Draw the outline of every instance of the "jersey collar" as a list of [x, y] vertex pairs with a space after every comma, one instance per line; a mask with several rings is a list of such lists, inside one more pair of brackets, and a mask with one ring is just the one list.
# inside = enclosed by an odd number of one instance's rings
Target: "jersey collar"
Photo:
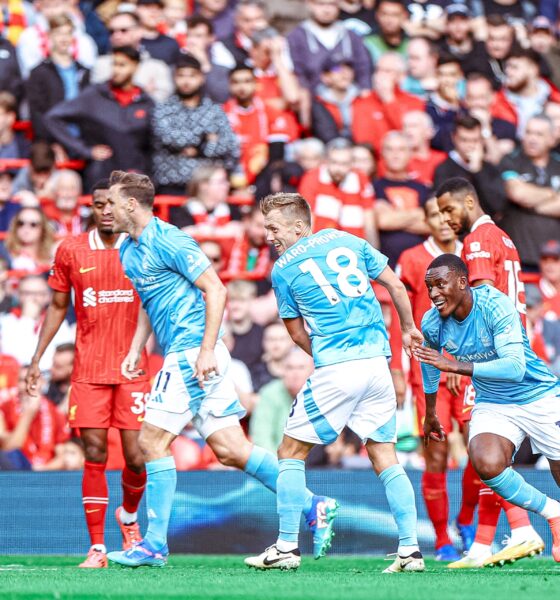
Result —
[[475, 231], [478, 227], [484, 224], [494, 224], [494, 223], [490, 216], [485, 214], [484, 214], [476, 220], [473, 224], [471, 228], [471, 233]]
[[[94, 228], [89, 232], [88, 237], [89, 245], [91, 250], [105, 250], [107, 249], [101, 239], [97, 228]], [[122, 244], [127, 237], [127, 233], [121, 233], [118, 238], [116, 243], [113, 249], [119, 249]]]
[[[431, 256], [435, 258], [443, 254], [443, 252], [437, 245], [432, 235], [423, 243], [425, 249]], [[463, 244], [458, 240], [457, 240], [454, 254], [460, 257], [461, 255]]]

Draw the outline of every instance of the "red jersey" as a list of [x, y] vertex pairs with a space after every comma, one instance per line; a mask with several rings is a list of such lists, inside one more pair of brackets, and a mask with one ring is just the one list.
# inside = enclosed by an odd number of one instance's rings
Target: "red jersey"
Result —
[[246, 108], [241, 107], [235, 99], [228, 100], [223, 107], [233, 130], [239, 138], [241, 149], [241, 162], [248, 183], [253, 183], [258, 175], [266, 165], [268, 161], [268, 143], [273, 142], [290, 142], [289, 122], [281, 111], [277, 111], [266, 105], [260, 97], [255, 96], [250, 106]]
[[526, 314], [524, 284], [520, 279], [521, 265], [519, 255], [513, 242], [507, 234], [494, 223], [488, 215], [483, 215], [473, 225], [469, 234], [465, 237], [462, 258], [467, 265], [469, 273], [469, 285], [478, 280], [491, 280], [497, 289], [508, 296], [515, 305], [525, 324], [525, 312]]
[[[45, 464], [54, 458], [56, 445], [63, 443], [69, 438], [69, 432], [66, 427], [66, 418], [48, 399], [41, 397], [40, 402], [40, 407], [32, 422], [26, 439], [21, 449], [23, 453], [33, 466]], [[19, 398], [13, 398], [1, 404], [0, 408], [6, 424], [7, 430], [11, 432], [15, 429], [19, 421], [22, 410]]]
[[[409, 179], [418, 181], [427, 186], [433, 186], [435, 169], [447, 158], [447, 154], [436, 150], [430, 149], [430, 153], [428, 159], [420, 158], [416, 155], [412, 155], [407, 168], [407, 174]], [[386, 167], [382, 157], [377, 164], [377, 178], [382, 178], [386, 176]]]
[[[76, 382], [104, 384], [118, 384], [129, 382], [120, 373], [121, 364], [129, 350], [137, 323], [140, 300], [129, 279], [125, 277], [119, 257], [119, 248], [126, 236], [121, 234], [114, 249], [106, 249], [97, 230], [93, 229], [89, 232], [64, 240], [58, 249], [48, 283], [55, 291], [70, 292], [73, 288], [75, 295], [74, 303], [77, 323], [76, 350], [72, 380]], [[142, 381], [148, 379], [147, 356], [144, 351], [140, 366], [147, 374], [137, 380]]]
[[313, 230], [317, 231], [327, 228], [336, 228], [360, 237], [365, 238], [365, 231], [366, 211], [373, 209], [374, 195], [373, 187], [365, 174], [358, 171], [352, 170], [338, 186], [333, 181], [325, 165], [309, 171], [303, 176], [298, 191], [307, 200], [310, 205], [313, 216]]
[[[396, 269], [396, 273], [407, 289], [410, 298], [415, 325], [420, 331], [422, 319], [425, 313], [433, 307], [428, 294], [424, 279], [427, 268], [433, 260], [444, 253], [436, 244], [432, 236], [421, 244], [403, 251], [399, 259]], [[418, 361], [411, 360], [411, 382], [421, 383], [421, 371]], [[463, 245], [457, 240], [455, 253], [460, 257]]]

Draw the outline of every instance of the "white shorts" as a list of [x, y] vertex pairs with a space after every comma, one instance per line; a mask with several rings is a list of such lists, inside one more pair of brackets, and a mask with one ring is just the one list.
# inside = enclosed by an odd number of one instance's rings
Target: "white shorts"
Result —
[[502, 404], [483, 402], [475, 404], [470, 422], [469, 441], [479, 434], [486, 433], [496, 434], [509, 440], [513, 443], [517, 452], [525, 438], [529, 437], [533, 452], [542, 454], [547, 458], [553, 460], [560, 460], [560, 397], [552, 395], [527, 404]]
[[204, 439], [220, 429], [238, 424], [239, 420], [246, 412], [240, 403], [229, 370], [231, 357], [224, 343], [220, 340], [216, 345], [215, 352], [218, 365], [219, 374], [213, 378], [204, 382], [204, 390], [199, 387], [198, 380], [193, 377], [195, 362], [200, 351], [199, 347], [180, 352], [171, 353], [166, 356], [161, 370], [156, 376], [146, 409], [144, 421], [161, 429], [178, 435], [190, 421]]
[[295, 399], [284, 432], [288, 436], [301, 441], [318, 444], [328, 444], [334, 441], [346, 425], [358, 435], [365, 444], [368, 439], [380, 442], [396, 442], [396, 398], [387, 358], [382, 356], [368, 359], [350, 361], [318, 368], [313, 373]]

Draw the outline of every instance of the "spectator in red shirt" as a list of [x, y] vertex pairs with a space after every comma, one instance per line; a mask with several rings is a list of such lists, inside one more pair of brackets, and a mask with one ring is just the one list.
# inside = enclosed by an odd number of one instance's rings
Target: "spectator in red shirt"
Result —
[[426, 113], [422, 111], [412, 111], [405, 114], [403, 118], [403, 125], [402, 130], [408, 141], [411, 152], [411, 156], [408, 167], [408, 171], [410, 179], [416, 179], [428, 186], [432, 186], [434, 181], [434, 176], [436, 168], [446, 159], [446, 153], [432, 149], [430, 145], [435, 132], [431, 117]]
[[560, 242], [557, 240], [549, 240], [541, 247], [539, 266], [541, 277], [539, 283], [539, 288], [543, 297], [544, 317], [551, 317], [556, 319], [560, 319]]
[[514, 125], [510, 122], [492, 115], [492, 106], [495, 101], [496, 93], [489, 78], [485, 75], [473, 73], [467, 77], [464, 105], [470, 115], [476, 118], [481, 124], [485, 150], [485, 159], [492, 164], [497, 165], [503, 157], [514, 150], [516, 141], [516, 130]]
[[504, 88], [498, 93], [492, 111], [494, 116], [514, 123], [517, 127], [518, 135], [522, 135], [529, 119], [541, 112], [548, 101], [560, 102], [560, 93], [540, 76], [540, 57], [533, 49], [513, 49], [506, 60], [505, 67], [506, 79]]
[[406, 71], [405, 61], [398, 53], [390, 52], [379, 58], [373, 78], [373, 91], [357, 100], [354, 116], [352, 131], [352, 138], [357, 143], [370, 143], [379, 154], [384, 136], [389, 130], [401, 130], [403, 117], [406, 113], [413, 110], [425, 110], [425, 105], [424, 101], [401, 90]]
[[210, 237], [234, 237], [239, 234], [241, 228], [238, 221], [232, 222], [232, 218], [239, 219], [239, 212], [229, 206], [227, 202], [230, 185], [226, 170], [222, 167], [214, 165], [204, 165], [199, 167], [194, 171], [188, 187], [189, 198], [183, 206], [172, 207], [170, 211], [170, 222], [192, 235], [199, 238]]
[[291, 140], [287, 119], [283, 113], [267, 105], [257, 94], [256, 78], [253, 69], [244, 65], [239, 65], [230, 71], [230, 87], [231, 99], [226, 102], [223, 107], [233, 130], [239, 137], [241, 148], [241, 163], [247, 184], [252, 184], [270, 160], [283, 158], [284, 145]]
[[243, 278], [248, 272], [256, 280], [259, 296], [265, 293], [271, 288], [267, 279], [272, 267], [274, 258], [271, 252], [271, 248], [266, 241], [266, 234], [264, 226], [264, 216], [256, 204], [251, 209], [250, 213], [243, 218], [243, 232], [236, 239], [231, 250], [226, 270], [228, 277], [237, 278]]
[[377, 242], [373, 214], [373, 202], [374, 196], [372, 186], [365, 174], [352, 168], [352, 144], [344, 138], [336, 138], [327, 144], [326, 162], [317, 168], [307, 172], [302, 179], [298, 191], [309, 203], [312, 211], [314, 231], [329, 228], [337, 228], [362, 237], [373, 243]]
[[85, 229], [85, 224], [80, 214], [79, 199], [82, 193], [82, 185], [80, 176], [74, 171], [70, 170], [62, 170], [56, 174], [53, 182], [54, 188], [54, 202], [46, 204], [44, 208], [45, 214], [49, 220], [57, 236], [80, 235]]
[[[55, 406], [42, 396], [29, 396], [26, 391], [25, 378], [29, 367], [22, 367], [19, 372], [18, 387], [18, 396], [0, 404], [0, 449], [8, 453], [8, 457], [15, 469], [50, 470], [60, 470], [63, 466], [63, 444], [68, 438], [64, 415], [58, 412]], [[42, 387], [39, 381], [39, 390]]]
[[375, 218], [380, 234], [380, 251], [389, 258], [389, 263], [393, 269], [401, 253], [406, 249], [421, 243], [429, 232], [424, 217], [424, 211], [423, 207], [430, 194], [429, 189], [418, 181], [409, 179], [408, 174], [408, 166], [411, 154], [407, 139], [401, 132], [391, 131], [384, 139], [382, 151], [382, 158], [386, 167], [386, 175], [375, 182], [376, 203], [375, 208]]

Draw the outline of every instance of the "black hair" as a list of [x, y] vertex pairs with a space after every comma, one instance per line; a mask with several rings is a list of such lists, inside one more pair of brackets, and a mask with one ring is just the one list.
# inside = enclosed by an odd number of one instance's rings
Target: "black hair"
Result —
[[112, 49], [113, 56], [115, 54], [121, 54], [125, 56], [134, 62], [139, 63], [140, 61], [140, 52], [135, 48], [131, 46], [119, 46]]
[[439, 56], [437, 62], [437, 67], [442, 66], [448, 64], [458, 64], [462, 71], [461, 62], [456, 56], [448, 52], [442, 52]]
[[99, 180], [92, 186], [91, 190], [91, 194], [94, 194], [96, 191], [101, 190], [109, 190], [110, 186], [110, 183], [108, 178], [104, 178], [104, 179]]
[[528, 60], [534, 64], [534, 65], [539, 67], [541, 63], [540, 55], [533, 49], [529, 48], [516, 47], [511, 49], [506, 59], [515, 58], [524, 58]]
[[230, 79], [237, 72], [244, 71], [248, 71], [253, 75], [254, 75], [254, 71], [252, 67], [244, 63], [238, 63], [230, 70], [228, 75]]
[[472, 131], [476, 129], [481, 128], [481, 122], [475, 117], [467, 113], [468, 114], [459, 114], [455, 117], [453, 125], [453, 133], [456, 133], [457, 129], [460, 128], [466, 129]]
[[451, 271], [455, 272], [459, 276], [465, 276], [468, 280], [468, 269], [465, 263], [461, 258], [454, 254], [446, 253], [435, 258], [428, 267], [427, 271], [442, 267], [447, 267]]
[[196, 70], [202, 73], [202, 67], [200, 61], [196, 57], [189, 53], [181, 53], [179, 56], [175, 65], [175, 71], [185, 68], [191, 68]]
[[447, 193], [452, 195], [461, 194], [465, 196], [468, 194], [478, 200], [478, 196], [474, 187], [467, 179], [460, 177], [454, 177], [445, 181], [437, 190], [435, 195], [438, 198]]

